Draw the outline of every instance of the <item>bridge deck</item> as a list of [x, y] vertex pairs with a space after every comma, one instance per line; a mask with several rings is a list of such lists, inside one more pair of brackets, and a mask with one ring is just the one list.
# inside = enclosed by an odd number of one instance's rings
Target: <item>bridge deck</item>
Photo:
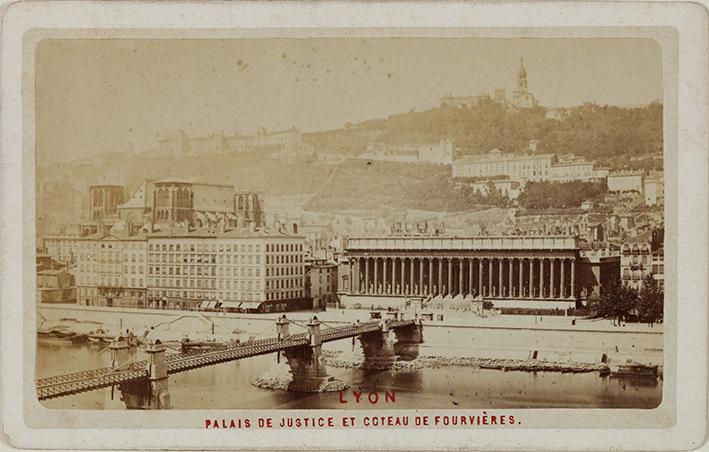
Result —
[[[83, 371], [46, 378], [37, 379], [36, 383], [38, 399], [42, 400], [60, 397], [118, 385], [132, 381], [148, 378], [147, 359], [129, 364], [120, 370], [107, 367]], [[263, 339], [227, 347], [223, 349], [198, 353], [182, 353], [165, 356], [168, 375], [217, 364], [309, 345], [310, 339], [308, 333], [300, 333], [281, 340], [274, 338]], [[321, 331], [321, 340], [324, 343], [382, 330], [379, 321], [373, 321], [333, 328], [326, 328]], [[388, 321], [388, 327], [394, 329], [414, 325], [413, 319], [406, 321]]]

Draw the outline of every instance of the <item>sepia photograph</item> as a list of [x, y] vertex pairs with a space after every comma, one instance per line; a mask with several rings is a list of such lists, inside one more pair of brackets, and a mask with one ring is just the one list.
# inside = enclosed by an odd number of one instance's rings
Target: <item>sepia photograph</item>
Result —
[[[36, 261], [36, 396], [45, 408], [82, 410], [313, 409], [368, 410], [578, 408], [656, 409], [663, 400], [664, 330], [665, 294], [665, 219], [662, 49], [655, 40], [644, 38], [307, 37], [216, 39], [47, 38], [39, 41], [34, 52]], [[515, 424], [515, 416], [455, 416], [455, 411], [436, 425]], [[371, 425], [409, 425], [410, 419], [367, 418]], [[204, 427], [224, 428], [235, 422], [212, 418]]]
[[284, 2], [39, 2], [14, 2], [4, 10], [0, 43], [0, 210], [0, 440], [16, 449], [97, 450], [695, 450], [706, 442], [709, 237], [708, 59], [709, 15], [698, 5], [679, 2]]

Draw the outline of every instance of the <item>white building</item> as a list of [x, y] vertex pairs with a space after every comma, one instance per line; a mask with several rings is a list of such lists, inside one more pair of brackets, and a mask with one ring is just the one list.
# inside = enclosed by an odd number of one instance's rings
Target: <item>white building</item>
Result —
[[146, 268], [147, 262], [146, 243], [146, 236], [140, 235], [99, 234], [77, 239], [77, 265], [76, 269], [77, 303], [85, 305], [141, 307], [146, 305], [146, 291], [147, 287]]
[[211, 229], [196, 229], [151, 234], [94, 236], [77, 239], [77, 303], [86, 305], [189, 309], [219, 308], [227, 310], [258, 310], [264, 312], [311, 308], [311, 303], [304, 295], [304, 237], [238, 229], [222, 232]]
[[646, 206], [650, 206], [664, 203], [664, 181], [662, 173], [647, 176], [644, 181], [644, 197]]
[[442, 140], [438, 143], [430, 144], [416, 144], [390, 145], [369, 143], [367, 147], [367, 152], [359, 156], [360, 159], [371, 160], [387, 161], [403, 163], [424, 163], [440, 165], [449, 165], [453, 163], [453, 142], [448, 140]]
[[449, 165], [453, 163], [453, 142], [443, 140], [436, 144], [419, 145], [417, 150], [418, 156], [418, 161], [421, 162], [443, 165]]
[[639, 193], [643, 193], [643, 186], [644, 176], [641, 171], [625, 171], [623, 172], [612, 173], [608, 175], [607, 180], [608, 190], [612, 192], [616, 192], [635, 191]]
[[498, 149], [493, 149], [486, 154], [478, 155], [455, 160], [452, 166], [452, 177], [487, 178], [505, 176], [510, 179], [539, 181], [549, 179], [554, 158], [554, 154], [518, 154], [514, 153], [504, 154]]

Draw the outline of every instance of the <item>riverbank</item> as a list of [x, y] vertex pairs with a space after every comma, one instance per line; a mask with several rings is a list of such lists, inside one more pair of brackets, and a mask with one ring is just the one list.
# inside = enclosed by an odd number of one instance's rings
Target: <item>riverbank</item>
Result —
[[353, 357], [348, 357], [343, 353], [328, 351], [324, 352], [327, 359], [327, 366], [350, 369], [375, 370], [410, 371], [427, 368], [461, 367], [479, 369], [493, 369], [506, 371], [555, 372], [570, 372], [574, 373], [591, 372], [604, 372], [608, 370], [608, 365], [603, 363], [559, 362], [534, 360], [530, 359], [505, 359], [466, 357], [420, 356], [410, 361], [399, 360], [387, 363], [379, 361], [366, 362], [363, 358]]
[[[503, 360], [511, 365], [536, 357], [536, 362], [598, 364], [605, 356], [618, 362], [631, 360], [651, 365], [663, 365], [663, 336], [661, 328], [635, 324], [624, 327], [613, 327], [609, 321], [589, 321], [578, 319], [573, 326], [570, 318], [536, 318], [532, 316], [504, 316], [493, 318], [471, 318], [450, 316], [450, 321], [423, 321], [423, 343], [416, 345], [413, 355], [478, 360]], [[46, 305], [40, 304], [38, 308], [39, 320], [46, 322], [64, 322], [85, 323], [92, 328], [100, 327], [112, 333], [129, 329], [139, 336], [147, 331], [163, 340], [178, 340], [187, 334], [194, 341], [216, 340], [221, 341], [238, 340], [243, 342], [255, 338], [272, 337], [276, 335], [276, 319], [280, 314], [231, 314], [202, 312], [90, 307], [73, 305]], [[316, 314], [323, 323], [323, 328], [335, 327], [358, 320], [369, 320], [369, 312], [360, 310], [331, 310], [324, 312], [299, 312], [287, 313], [288, 318], [301, 323]], [[361, 355], [361, 343], [347, 339], [323, 344], [323, 350], [354, 352]], [[291, 325], [291, 334], [304, 332], [298, 325]]]

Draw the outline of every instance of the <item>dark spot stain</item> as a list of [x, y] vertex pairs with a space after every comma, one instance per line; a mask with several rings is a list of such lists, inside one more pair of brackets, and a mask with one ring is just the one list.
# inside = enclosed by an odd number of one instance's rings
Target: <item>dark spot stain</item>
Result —
[[391, 73], [387, 73], [387, 78], [391, 78], [392, 76], [392, 74]]
[[284, 51], [281, 55], [282, 60], [283, 59], [286, 59], [287, 57], [287, 55]]

